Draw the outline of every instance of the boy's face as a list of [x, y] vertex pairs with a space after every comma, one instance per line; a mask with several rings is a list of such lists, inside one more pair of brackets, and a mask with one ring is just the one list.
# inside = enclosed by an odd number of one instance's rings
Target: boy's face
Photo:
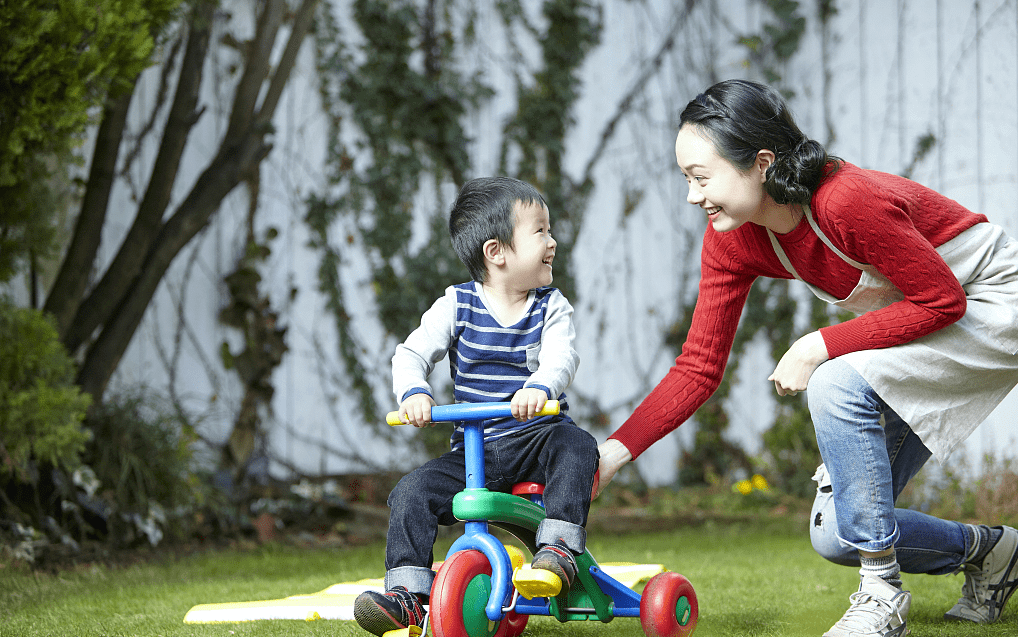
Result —
[[512, 281], [521, 289], [530, 289], [550, 285], [553, 280], [552, 263], [554, 259], [557, 243], [551, 234], [551, 227], [549, 213], [546, 207], [540, 204], [523, 204], [518, 201], [515, 207], [516, 221], [513, 238], [513, 248], [505, 250], [507, 273]]

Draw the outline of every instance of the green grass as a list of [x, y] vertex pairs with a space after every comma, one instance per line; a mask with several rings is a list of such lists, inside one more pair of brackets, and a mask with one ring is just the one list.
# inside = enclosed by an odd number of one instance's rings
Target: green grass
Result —
[[[375, 544], [360, 548], [305, 551], [273, 544], [256, 550], [207, 553], [160, 563], [118, 568], [85, 567], [56, 574], [33, 573], [15, 564], [0, 563], [0, 636], [204, 636], [227, 637], [253, 635], [262, 637], [295, 636], [365, 637], [352, 621], [281, 621], [187, 626], [181, 621], [191, 606], [204, 603], [272, 599], [322, 590], [334, 583], [382, 575], [383, 545]], [[700, 620], [695, 636], [819, 636], [841, 616], [858, 581], [857, 570], [829, 564], [812, 552], [807, 535], [777, 525], [729, 527], [710, 525], [636, 535], [591, 534], [590, 549], [599, 560], [659, 563], [690, 578], [699, 598]], [[940, 618], [959, 596], [962, 577], [904, 576], [915, 597], [909, 621], [913, 636], [989, 637], [1018, 634], [1018, 602], [1013, 602], [995, 626], [947, 624]], [[642, 636], [638, 619], [619, 618], [607, 626], [593, 622], [560, 623], [548, 617], [533, 617], [525, 636]], [[447, 540], [435, 554], [443, 555]]]

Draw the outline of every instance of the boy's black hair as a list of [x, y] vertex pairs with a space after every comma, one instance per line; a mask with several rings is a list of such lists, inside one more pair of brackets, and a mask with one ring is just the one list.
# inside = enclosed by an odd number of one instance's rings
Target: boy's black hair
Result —
[[515, 209], [517, 202], [524, 206], [537, 204], [547, 207], [544, 198], [534, 186], [516, 179], [505, 177], [486, 177], [471, 180], [463, 186], [452, 208], [449, 221], [449, 228], [454, 250], [468, 269], [473, 280], [483, 283], [488, 276], [482, 247], [489, 239], [495, 239], [503, 247], [513, 248], [513, 235], [516, 223]]

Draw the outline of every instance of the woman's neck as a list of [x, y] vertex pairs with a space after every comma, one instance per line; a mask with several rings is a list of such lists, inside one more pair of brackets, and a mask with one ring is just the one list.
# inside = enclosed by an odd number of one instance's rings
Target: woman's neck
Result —
[[776, 234], [787, 234], [793, 230], [798, 226], [804, 215], [802, 206], [798, 204], [777, 204], [772, 202], [772, 204], [766, 208], [762, 216], [760, 224], [766, 227]]

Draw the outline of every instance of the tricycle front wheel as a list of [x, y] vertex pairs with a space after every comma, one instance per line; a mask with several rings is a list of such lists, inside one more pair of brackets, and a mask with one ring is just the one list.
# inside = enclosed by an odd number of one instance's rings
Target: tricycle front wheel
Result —
[[640, 611], [640, 620], [644, 633], [649, 637], [686, 637], [694, 631], [698, 620], [698, 606], [695, 592], [689, 580], [680, 574], [672, 572], [666, 572], [655, 576], [648, 582], [641, 596]]
[[484, 612], [491, 590], [491, 567], [483, 553], [475, 550], [464, 550], [456, 553], [444, 562], [434, 580], [430, 600], [430, 624], [435, 637], [515, 637], [524, 631], [529, 616], [510, 612], [500, 622], [491, 622]]

